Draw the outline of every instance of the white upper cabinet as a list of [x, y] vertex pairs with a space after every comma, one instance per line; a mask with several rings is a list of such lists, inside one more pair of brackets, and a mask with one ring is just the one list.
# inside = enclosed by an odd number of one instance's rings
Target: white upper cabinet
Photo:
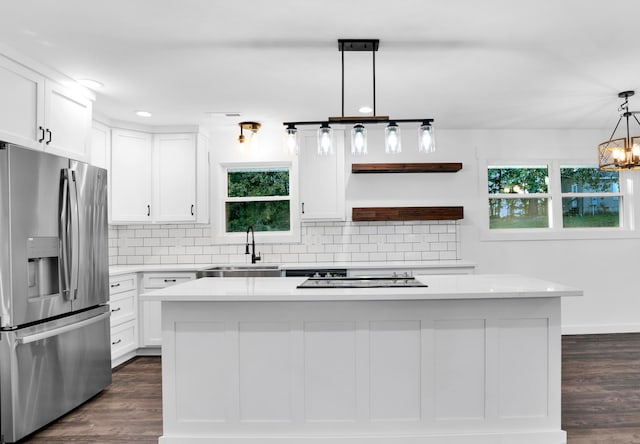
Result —
[[54, 82], [16, 62], [0, 56], [0, 94], [3, 104], [0, 114], [0, 138], [5, 141], [21, 145], [33, 149], [46, 151], [84, 161], [88, 160], [88, 150], [90, 139], [92, 104], [91, 100]]
[[300, 203], [300, 214], [302, 220], [334, 220], [341, 221], [345, 220], [345, 170], [344, 139], [342, 131], [334, 130], [334, 153], [326, 156], [317, 155], [317, 136], [315, 131], [307, 131], [301, 132], [300, 141], [299, 166]]
[[112, 223], [187, 222], [208, 223], [208, 158], [205, 138], [195, 133], [152, 134], [144, 132], [112, 129], [110, 178], [111, 176], [111, 206], [110, 217]]
[[111, 208], [109, 214], [112, 222], [148, 222], [152, 220], [151, 214], [152, 196], [151, 184], [152, 172], [152, 134], [143, 132], [114, 129], [112, 133], [110, 180]]
[[109, 169], [109, 158], [111, 143], [111, 129], [105, 125], [98, 122], [94, 121], [92, 125], [91, 134], [91, 141], [89, 155], [89, 163], [100, 168]]
[[154, 190], [157, 206], [154, 210], [154, 219], [160, 221], [196, 221], [196, 215], [196, 134], [155, 134], [154, 139]]
[[89, 149], [91, 137], [92, 102], [80, 94], [69, 90], [53, 82], [46, 82], [45, 95], [45, 109], [46, 137], [44, 149], [49, 152], [84, 161], [89, 161]]
[[0, 138], [5, 141], [36, 149], [43, 149], [42, 143], [45, 139], [44, 120], [44, 88], [45, 81], [44, 77], [20, 65], [0, 56], [0, 94], [3, 104], [0, 108]]

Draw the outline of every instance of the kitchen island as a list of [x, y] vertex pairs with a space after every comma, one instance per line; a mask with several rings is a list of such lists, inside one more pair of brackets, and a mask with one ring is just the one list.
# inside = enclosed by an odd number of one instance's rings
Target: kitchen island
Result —
[[561, 395], [560, 298], [583, 294], [579, 289], [537, 279], [510, 275], [416, 276], [427, 288], [358, 288], [296, 289], [306, 278], [206, 278], [147, 293], [140, 299], [162, 301], [163, 359], [163, 444], [356, 443], [494, 443], [565, 444], [567, 435], [561, 429]]

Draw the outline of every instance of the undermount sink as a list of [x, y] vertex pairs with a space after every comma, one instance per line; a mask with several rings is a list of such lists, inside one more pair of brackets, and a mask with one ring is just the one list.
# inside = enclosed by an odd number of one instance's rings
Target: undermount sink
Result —
[[278, 277], [283, 276], [279, 265], [268, 265], [256, 264], [254, 265], [242, 265], [220, 266], [212, 267], [197, 271], [197, 278], [210, 277]]

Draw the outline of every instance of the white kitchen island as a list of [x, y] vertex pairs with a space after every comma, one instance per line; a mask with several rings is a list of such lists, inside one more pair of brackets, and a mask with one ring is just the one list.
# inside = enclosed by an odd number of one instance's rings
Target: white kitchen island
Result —
[[204, 278], [142, 295], [140, 299], [162, 301], [163, 433], [160, 444], [256, 444], [260, 443], [321, 444], [408, 443], [565, 444], [567, 434], [561, 430], [561, 362], [560, 297], [582, 295], [582, 290], [546, 281], [513, 275], [457, 275], [453, 276], [418, 276], [427, 288], [319, 289], [295, 289], [306, 278]]

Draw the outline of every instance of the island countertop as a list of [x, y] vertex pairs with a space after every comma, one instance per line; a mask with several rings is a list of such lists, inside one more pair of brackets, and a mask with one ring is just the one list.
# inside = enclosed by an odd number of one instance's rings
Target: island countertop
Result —
[[388, 288], [325, 288], [319, 289], [295, 288], [307, 278], [301, 277], [260, 277], [238, 278], [204, 278], [145, 293], [139, 296], [144, 301], [205, 301], [244, 302], [297, 301], [346, 301], [369, 300], [432, 300], [542, 298], [570, 296], [582, 296], [582, 290], [558, 283], [519, 275], [431, 275], [415, 276], [428, 287]]

